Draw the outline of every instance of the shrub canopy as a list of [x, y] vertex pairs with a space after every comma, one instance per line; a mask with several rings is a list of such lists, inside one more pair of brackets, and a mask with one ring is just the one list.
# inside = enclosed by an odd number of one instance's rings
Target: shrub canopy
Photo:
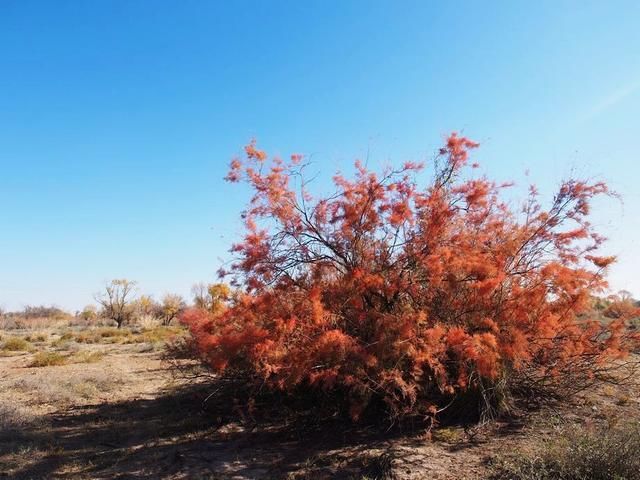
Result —
[[498, 184], [476, 173], [468, 163], [469, 152], [479, 145], [464, 137], [452, 133], [437, 156], [433, 178], [424, 186], [416, 181], [423, 164], [411, 163], [377, 174], [357, 161], [354, 179], [334, 175], [335, 194], [313, 199], [304, 176], [304, 157], [293, 154], [289, 160], [271, 159], [253, 143], [247, 145], [243, 159], [233, 159], [227, 181], [248, 183], [255, 192], [243, 216], [246, 232], [242, 241], [232, 247], [238, 261], [220, 275], [232, 276], [232, 285], [242, 288], [220, 313], [190, 310], [182, 318], [191, 329], [199, 355], [217, 372], [231, 372], [272, 388], [290, 391], [301, 386], [345, 394], [353, 418], [358, 418], [372, 399], [384, 401], [391, 415], [420, 414], [433, 415], [446, 397], [513, 378], [533, 384], [575, 375], [590, 376], [607, 360], [625, 355], [633, 340], [622, 317], [605, 325], [580, 318], [589, 309], [591, 294], [605, 288], [604, 272], [615, 259], [597, 253], [604, 239], [595, 232], [587, 219], [592, 198], [609, 193], [606, 184], [569, 180], [562, 183], [549, 208], [544, 209], [533, 186], [519, 209], [503, 201], [503, 191], [512, 184]]

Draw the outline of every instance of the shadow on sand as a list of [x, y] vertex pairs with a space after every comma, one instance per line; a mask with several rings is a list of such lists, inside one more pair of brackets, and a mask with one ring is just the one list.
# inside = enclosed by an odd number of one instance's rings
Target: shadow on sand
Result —
[[297, 414], [293, 416], [284, 411], [274, 415], [273, 409], [259, 420], [248, 413], [248, 409], [236, 403], [228, 396], [207, 403], [207, 409], [202, 408], [203, 400], [211, 390], [211, 386], [196, 385], [166, 392], [152, 399], [141, 399], [79, 407], [49, 415], [42, 424], [11, 432], [0, 432], [0, 458], [23, 456], [22, 461], [7, 473], [9, 465], [0, 463], [0, 477], [21, 479], [82, 478], [152, 479], [167, 478], [247, 479], [308, 478], [351, 478], [384, 468], [384, 448], [389, 435], [362, 427], [355, 427], [337, 418], [319, 420], [315, 414]]

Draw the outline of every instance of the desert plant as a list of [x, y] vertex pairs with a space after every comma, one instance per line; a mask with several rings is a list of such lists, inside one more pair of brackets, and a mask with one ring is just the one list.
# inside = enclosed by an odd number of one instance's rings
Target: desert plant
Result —
[[0, 436], [4, 433], [12, 433], [34, 423], [34, 416], [26, 409], [17, 405], [4, 403], [0, 405]]
[[348, 401], [350, 415], [357, 419], [369, 404], [382, 402], [392, 417], [416, 414], [433, 415], [453, 397], [476, 398], [488, 413], [514, 388], [532, 388], [547, 385], [580, 386], [607, 368], [607, 360], [623, 357], [637, 337], [628, 331], [623, 317], [605, 325], [577, 317], [589, 309], [592, 295], [605, 287], [605, 271], [615, 258], [597, 255], [603, 240], [587, 221], [592, 197], [609, 193], [606, 184], [569, 180], [562, 183], [549, 208], [544, 208], [534, 187], [517, 211], [500, 199], [509, 186], [475, 175], [463, 176], [469, 153], [477, 144], [453, 133], [437, 156], [434, 178], [421, 188], [417, 179], [424, 166], [410, 162], [377, 175], [357, 161], [354, 180], [335, 175], [336, 194], [314, 200], [309, 193], [301, 156], [293, 155], [290, 161], [269, 158], [252, 143], [245, 148], [246, 158], [232, 160], [228, 181], [246, 181], [256, 192], [243, 216], [247, 234], [232, 250], [238, 258], [222, 276], [231, 276], [231, 285], [245, 288], [216, 313], [196, 308], [181, 316], [190, 329], [201, 359], [214, 370], [240, 376], [259, 385], [291, 392], [301, 387], [322, 389]]
[[37, 352], [28, 366], [31, 367], [35, 367], [58, 366], [66, 364], [68, 360], [67, 356], [56, 352]]
[[43, 332], [35, 332], [37, 333], [30, 334], [25, 337], [25, 339], [29, 342], [39, 342], [41, 343], [46, 341], [47, 339], [47, 334]]
[[85, 351], [80, 351], [74, 354], [70, 359], [74, 363], [96, 363], [103, 359], [105, 355], [105, 353], [101, 351], [94, 351], [92, 352], [84, 350]]
[[565, 431], [555, 438], [546, 441], [536, 449], [501, 458], [494, 465], [495, 472], [494, 479], [502, 480], [640, 480], [640, 457], [638, 453], [640, 446], [640, 431], [636, 425], [594, 428], [587, 430], [574, 428]]
[[30, 342], [23, 338], [13, 336], [9, 337], [3, 341], [0, 347], [1, 350], [10, 351], [29, 351], [33, 349], [33, 347]]

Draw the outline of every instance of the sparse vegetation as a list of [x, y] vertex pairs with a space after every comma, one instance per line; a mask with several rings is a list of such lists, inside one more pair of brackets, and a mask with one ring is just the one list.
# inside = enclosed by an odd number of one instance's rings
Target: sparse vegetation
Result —
[[88, 351], [80, 351], [71, 356], [70, 361], [73, 363], [96, 363], [103, 359], [106, 354], [101, 351]]
[[640, 480], [640, 426], [631, 424], [625, 424], [621, 426], [594, 428], [572, 428], [542, 443], [537, 450], [524, 452], [502, 458], [495, 467], [497, 472], [493, 478], [501, 480]]

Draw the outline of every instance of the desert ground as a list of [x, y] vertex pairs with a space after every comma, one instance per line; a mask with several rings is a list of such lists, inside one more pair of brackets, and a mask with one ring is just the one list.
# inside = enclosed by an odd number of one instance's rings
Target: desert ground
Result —
[[0, 332], [0, 477], [20, 479], [281, 479], [383, 479], [474, 479], [491, 478], [495, 462], [508, 455], [534, 448], [540, 441], [574, 425], [580, 428], [638, 422], [640, 390], [637, 385], [603, 386], [583, 394], [570, 404], [545, 406], [522, 412], [509, 419], [484, 425], [442, 425], [426, 435], [423, 429], [397, 428], [389, 430], [348, 423], [336, 418], [318, 418], [276, 403], [267, 410], [260, 405], [249, 406], [233, 396], [233, 388], [200, 374], [190, 360], [176, 359], [167, 354], [166, 343], [185, 333], [178, 327], [123, 328], [101, 327], [64, 327]]

